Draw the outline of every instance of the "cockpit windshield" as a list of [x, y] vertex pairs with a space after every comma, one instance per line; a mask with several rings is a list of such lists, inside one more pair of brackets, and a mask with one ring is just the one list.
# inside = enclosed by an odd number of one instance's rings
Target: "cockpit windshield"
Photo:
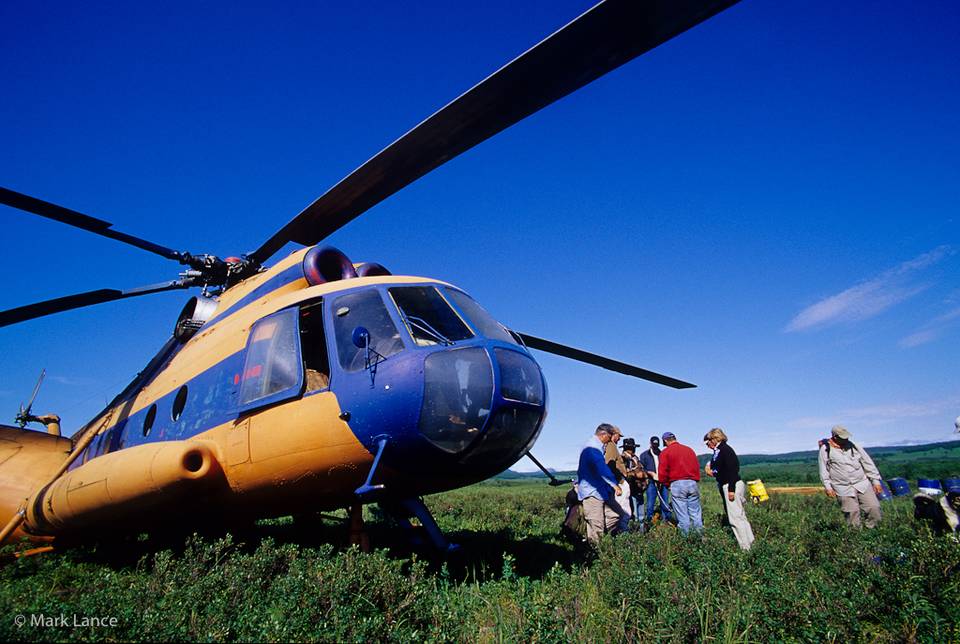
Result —
[[467, 318], [477, 331], [488, 338], [502, 341], [514, 344], [518, 344], [515, 338], [498, 322], [473, 299], [461, 291], [450, 288], [445, 288], [444, 293]]
[[365, 368], [367, 354], [365, 348], [357, 347], [353, 341], [353, 334], [356, 328], [362, 326], [369, 332], [369, 346], [384, 359], [402, 350], [403, 346], [399, 332], [390, 317], [379, 292], [375, 290], [362, 290], [343, 295], [335, 300], [333, 306], [334, 326], [339, 362], [346, 371], [355, 371]]
[[389, 292], [398, 308], [411, 336], [418, 346], [448, 345], [454, 342], [467, 339], [474, 335], [435, 287], [430, 286], [390, 287]]

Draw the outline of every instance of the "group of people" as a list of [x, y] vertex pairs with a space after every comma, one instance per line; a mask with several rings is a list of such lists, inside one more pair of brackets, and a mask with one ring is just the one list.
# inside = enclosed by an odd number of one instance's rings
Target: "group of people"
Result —
[[[674, 522], [683, 535], [704, 530], [700, 499], [700, 464], [693, 449], [678, 442], [676, 436], [670, 432], [650, 438], [649, 447], [637, 455], [635, 439], [623, 439], [622, 452], [617, 447], [623, 433], [614, 425], [603, 423], [597, 427], [594, 435], [581, 452], [578, 466], [577, 497], [582, 505], [588, 542], [596, 543], [605, 532], [615, 534], [629, 530], [632, 520], [640, 530], [650, 527], [658, 513], [662, 521]], [[705, 472], [716, 479], [718, 489], [723, 498], [729, 524], [733, 529], [741, 548], [749, 549], [754, 537], [744, 510], [744, 484], [739, 475], [739, 462], [722, 429], [714, 428], [704, 438], [706, 445], [715, 451]]]
[[[700, 464], [693, 449], [678, 442], [676, 436], [670, 432], [651, 437], [648, 448], [637, 454], [635, 440], [627, 437], [617, 449], [623, 434], [618, 427], [603, 422], [581, 451], [577, 470], [576, 497], [582, 506], [587, 542], [596, 543], [604, 533], [615, 534], [628, 531], [632, 524], [641, 530], [649, 529], [658, 513], [661, 520], [675, 523], [682, 534], [699, 533], [704, 529], [700, 493]], [[852, 442], [850, 432], [840, 425], [833, 427], [830, 438], [820, 442], [819, 471], [827, 496], [837, 499], [849, 525], [859, 527], [861, 513], [866, 515], [865, 526], [874, 527], [882, 516], [877, 495], [881, 493], [880, 474], [865, 450]], [[749, 550], [755, 538], [745, 511], [745, 483], [741, 478], [738, 458], [722, 428], [713, 428], [703, 438], [706, 447], [713, 452], [704, 472], [715, 479], [725, 512], [724, 525], [729, 525], [741, 550]]]

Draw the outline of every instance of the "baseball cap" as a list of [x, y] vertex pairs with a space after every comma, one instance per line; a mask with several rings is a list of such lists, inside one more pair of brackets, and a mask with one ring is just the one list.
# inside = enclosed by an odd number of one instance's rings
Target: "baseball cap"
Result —
[[852, 435], [846, 428], [841, 425], [836, 425], [832, 427], [831, 432], [833, 436], [838, 437], [842, 439], [849, 439]]
[[662, 438], [664, 441], [669, 440], [676, 440], [676, 436], [671, 432], [666, 432], [662, 434]]

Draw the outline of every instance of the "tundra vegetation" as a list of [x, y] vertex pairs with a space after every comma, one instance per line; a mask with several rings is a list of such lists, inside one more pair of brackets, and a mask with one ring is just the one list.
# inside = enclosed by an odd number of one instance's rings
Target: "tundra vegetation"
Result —
[[909, 496], [883, 503], [884, 520], [876, 531], [848, 531], [837, 506], [824, 496], [774, 495], [768, 503], [747, 509], [758, 539], [752, 551], [741, 554], [729, 530], [720, 526], [721, 500], [712, 482], [702, 483], [706, 528], [703, 539], [684, 539], [671, 527], [659, 524], [651, 532], [604, 539], [595, 553], [576, 549], [558, 534], [567, 488], [547, 487], [541, 479], [491, 481], [426, 499], [442, 528], [463, 548], [444, 559], [405, 547], [396, 529], [372, 509], [367, 514], [373, 551], [367, 554], [348, 546], [343, 520], [327, 517], [268, 520], [246, 531], [223, 534], [146, 536], [83, 546], [14, 560], [7, 546], [0, 569], [0, 639], [12, 641], [360, 641], [383, 640], [418, 641], [924, 641], [960, 641], [960, 544], [915, 522]]

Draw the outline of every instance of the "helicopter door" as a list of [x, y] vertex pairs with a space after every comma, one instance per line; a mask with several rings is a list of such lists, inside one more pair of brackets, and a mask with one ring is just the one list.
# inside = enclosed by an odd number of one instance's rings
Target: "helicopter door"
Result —
[[315, 392], [329, 389], [330, 377], [330, 368], [327, 348], [324, 331], [322, 310], [323, 306], [322, 299], [305, 303], [301, 306], [300, 321], [300, 342], [305, 373], [305, 395]]
[[403, 359], [405, 346], [397, 326], [389, 313], [380, 291], [374, 287], [350, 292], [334, 299], [328, 307], [327, 317], [334, 341], [335, 355], [331, 353], [333, 372], [331, 387], [344, 413], [349, 415], [348, 425], [369, 450], [376, 444], [375, 437], [385, 430], [384, 420], [389, 418], [391, 427], [415, 422], [415, 415], [419, 408], [419, 401], [411, 396], [419, 396], [420, 388], [409, 385], [412, 380], [420, 381], [423, 377], [412, 371], [412, 362]]

